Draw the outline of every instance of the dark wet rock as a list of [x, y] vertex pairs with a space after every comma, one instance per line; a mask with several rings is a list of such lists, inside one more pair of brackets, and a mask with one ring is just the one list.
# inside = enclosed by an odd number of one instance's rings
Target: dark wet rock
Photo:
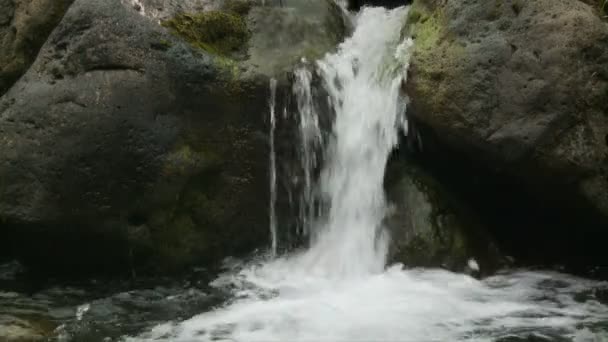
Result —
[[[0, 101], [0, 242], [3, 253], [20, 257], [26, 264], [52, 272], [62, 270], [66, 272], [164, 271], [175, 270], [193, 263], [212, 263], [228, 255], [246, 253], [267, 243], [267, 113], [270, 76], [280, 78], [291, 58], [266, 61], [262, 64], [237, 53], [220, 53], [197, 46], [180, 34], [162, 26], [158, 19], [145, 17], [128, 3], [119, 1], [77, 0], [49, 39], [29, 71]], [[302, 33], [308, 42], [320, 38], [319, 51], [330, 48], [327, 35], [316, 29]], [[342, 14], [323, 0], [318, 0], [327, 11], [327, 17], [340, 23]], [[251, 36], [244, 43], [249, 51], [255, 51], [258, 30], [249, 26]], [[299, 8], [295, 6], [275, 10], [295, 17]], [[300, 20], [306, 21], [312, 12], [302, 12]], [[250, 12], [275, 11], [272, 6]], [[301, 50], [292, 47], [293, 54], [307, 55]], [[256, 16], [236, 13], [244, 19]], [[313, 23], [320, 17], [317, 11]]]
[[357, 10], [364, 6], [380, 6], [388, 8], [394, 8], [408, 4], [410, 4], [412, 0], [349, 0], [348, 5], [349, 9]]
[[417, 124], [422, 141], [422, 150], [441, 172], [465, 192], [477, 193], [479, 207], [499, 225], [489, 225], [509, 236], [511, 246], [525, 245], [520, 252], [531, 254], [540, 246], [552, 246], [552, 256], [563, 254], [588, 259], [584, 254], [601, 255], [602, 244], [586, 247], [587, 240], [601, 240], [608, 223], [608, 149], [607, 145], [608, 125], [606, 98], [608, 91], [608, 24], [600, 18], [598, 8], [579, 1], [458, 1], [454, 2], [415, 0], [405, 32], [414, 35], [415, 46], [406, 90], [412, 101], [407, 115]]
[[452, 193], [411, 158], [393, 158], [389, 164], [385, 185], [387, 192], [390, 208], [386, 223], [391, 237], [390, 262], [399, 262], [409, 267], [440, 267], [459, 272], [464, 272], [474, 275], [489, 275], [506, 264], [497, 247], [478, 216], [466, 203]]
[[27, 69], [35, 59], [40, 48], [44, 43], [51, 32], [59, 22], [69, 7], [73, 0], [44, 0], [40, 1], [22, 0], [0, 0], [0, 96], [6, 92], [12, 85]]

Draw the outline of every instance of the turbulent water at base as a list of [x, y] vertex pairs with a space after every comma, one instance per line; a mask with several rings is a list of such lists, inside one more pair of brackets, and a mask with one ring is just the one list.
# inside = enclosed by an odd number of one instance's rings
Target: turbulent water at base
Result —
[[[386, 206], [382, 185], [386, 160], [397, 143], [397, 130], [405, 128], [405, 101], [399, 97], [399, 89], [404, 79], [412, 41], [400, 37], [400, 30], [407, 16], [407, 9], [364, 8], [355, 18], [355, 32], [337, 50], [314, 65], [305, 63], [294, 72], [294, 87], [300, 135], [300, 163], [304, 170], [303, 188], [299, 200], [306, 202], [301, 208], [302, 233], [310, 237], [309, 248], [286, 256], [228, 263], [220, 276], [209, 282], [207, 269], [184, 279], [143, 280], [133, 284], [90, 283], [85, 285], [22, 290], [13, 264], [0, 265], [0, 340], [30, 330], [38, 336], [55, 336], [50, 340], [65, 342], [136, 342], [153, 341], [176, 342], [221, 341], [254, 342], [351, 342], [355, 341], [418, 342], [486, 341], [503, 342], [593, 342], [608, 341], [608, 284], [552, 272], [510, 270], [482, 280], [442, 270], [406, 269], [401, 265], [385, 265], [388, 237], [382, 226]], [[333, 123], [331, 134], [322, 134], [312, 78], [318, 77], [332, 111]], [[271, 84], [270, 119], [273, 128], [276, 120], [275, 84]], [[278, 222], [271, 211], [273, 248], [276, 253]], [[273, 170], [277, 162], [274, 147], [269, 163]], [[270, 190], [276, 195], [276, 177], [274, 173]], [[314, 152], [323, 149], [322, 159]], [[272, 198], [269, 206], [274, 207], [276, 198]]]

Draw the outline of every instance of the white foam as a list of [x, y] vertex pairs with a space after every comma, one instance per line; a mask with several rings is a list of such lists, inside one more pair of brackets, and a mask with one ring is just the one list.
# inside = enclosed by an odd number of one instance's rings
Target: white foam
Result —
[[[235, 301], [226, 307], [200, 315], [179, 324], [164, 324], [145, 334], [129, 341], [167, 341], [182, 342], [205, 341], [344, 341], [401, 341], [406, 342], [447, 341], [493, 341], [495, 337], [523, 331], [568, 336], [599, 336], [583, 326], [608, 319], [608, 309], [594, 300], [577, 302], [574, 296], [578, 291], [605, 285], [554, 273], [521, 272], [493, 277], [481, 282], [465, 275], [439, 270], [403, 270], [398, 264], [382, 273], [349, 279], [330, 279], [305, 272], [292, 271], [290, 261], [280, 260], [256, 267], [250, 266], [237, 274], [227, 274], [217, 282], [220, 286], [234, 286]], [[554, 288], [543, 283], [558, 280], [562, 283]]]

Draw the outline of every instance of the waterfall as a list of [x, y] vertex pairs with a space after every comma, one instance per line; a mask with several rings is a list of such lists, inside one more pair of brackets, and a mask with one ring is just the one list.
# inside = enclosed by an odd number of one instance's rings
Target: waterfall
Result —
[[[399, 96], [399, 89], [405, 80], [412, 39], [399, 37], [409, 9], [401, 7], [390, 11], [382, 8], [364, 8], [355, 18], [355, 32], [338, 49], [313, 65], [305, 63], [295, 71], [292, 92], [296, 100], [296, 110], [288, 115], [298, 123], [298, 137], [293, 137], [300, 159], [300, 217], [302, 232], [310, 237], [309, 249], [268, 260], [254, 260], [219, 276], [211, 285], [229, 291], [233, 297], [223, 305], [181, 322], [161, 324], [136, 338], [126, 338], [134, 342], [152, 341], [175, 342], [218, 341], [261, 342], [279, 341], [300, 342], [324, 341], [341, 342], [398, 341], [402, 342], [451, 341], [491, 342], [508, 335], [510, 331], [540, 331], [542, 336], [566, 336], [573, 336], [582, 322], [593, 324], [596, 317], [608, 317], [608, 307], [574, 300], [571, 295], [579, 282], [568, 279], [555, 293], [545, 285], [554, 280], [555, 274], [524, 272], [501, 275], [483, 281], [441, 270], [404, 270], [402, 265], [385, 265], [389, 238], [382, 224], [387, 208], [383, 187], [383, 179], [388, 156], [398, 142], [398, 130], [407, 130], [406, 101]], [[273, 253], [277, 248], [276, 191], [277, 178], [274, 133], [276, 118], [276, 83], [271, 83], [270, 109], [271, 227]], [[319, 106], [327, 102], [332, 120], [331, 131], [322, 133]], [[321, 86], [325, 97], [314, 93]]]
[[370, 8], [363, 12], [358, 19], [359, 24], [352, 37], [340, 46], [337, 54], [329, 55], [318, 63], [318, 71], [329, 97], [330, 106], [335, 118], [330, 141], [325, 148], [325, 160], [318, 186], [320, 194], [329, 207], [327, 214], [312, 227], [312, 246], [305, 256], [304, 267], [329, 275], [342, 277], [381, 272], [384, 268], [388, 239], [381, 223], [386, 213], [383, 183], [386, 162], [390, 153], [398, 142], [398, 128], [403, 122], [405, 107], [399, 96], [399, 89], [404, 80], [410, 46], [413, 42], [409, 38], [400, 43], [400, 29], [406, 16], [406, 9], [389, 12], [380, 8]]

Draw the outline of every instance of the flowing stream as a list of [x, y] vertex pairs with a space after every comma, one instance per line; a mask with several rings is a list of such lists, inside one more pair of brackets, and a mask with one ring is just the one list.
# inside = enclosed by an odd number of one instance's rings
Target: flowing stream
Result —
[[[287, 111], [276, 107], [276, 82], [271, 82], [270, 115], [271, 130], [270, 189], [272, 255], [244, 263], [231, 262], [220, 276], [210, 282], [200, 278], [167, 280], [153, 288], [127, 289], [123, 285], [92, 284], [103, 293], [95, 293], [77, 288], [48, 289], [33, 296], [0, 291], [0, 326], [18, 328], [22, 324], [16, 317], [40, 317], [61, 325], [56, 330], [59, 341], [82, 342], [114, 341], [131, 342], [158, 341], [175, 342], [224, 341], [253, 342], [350, 342], [355, 341], [422, 342], [477, 341], [514, 342], [518, 341], [591, 342], [608, 341], [608, 284], [552, 272], [509, 271], [481, 280], [443, 270], [421, 269], [404, 269], [403, 264], [387, 265], [386, 257], [389, 238], [382, 224], [387, 206], [383, 189], [383, 178], [388, 157], [398, 142], [398, 130], [408, 130], [405, 115], [407, 104], [398, 91], [405, 80], [413, 40], [399, 36], [409, 9], [365, 8], [354, 17], [354, 33], [336, 51], [313, 65], [304, 62], [294, 73], [293, 94], [296, 100], [296, 113], [299, 129], [301, 183], [298, 233], [309, 237], [308, 248], [277, 257], [279, 223], [276, 216], [277, 182], [274, 131], [279, 114]], [[328, 101], [333, 121], [329, 134], [322, 132], [317, 101]], [[319, 100], [313, 93], [313, 77], [318, 78], [326, 96]], [[11, 278], [11, 274], [0, 267], [0, 281]]]

